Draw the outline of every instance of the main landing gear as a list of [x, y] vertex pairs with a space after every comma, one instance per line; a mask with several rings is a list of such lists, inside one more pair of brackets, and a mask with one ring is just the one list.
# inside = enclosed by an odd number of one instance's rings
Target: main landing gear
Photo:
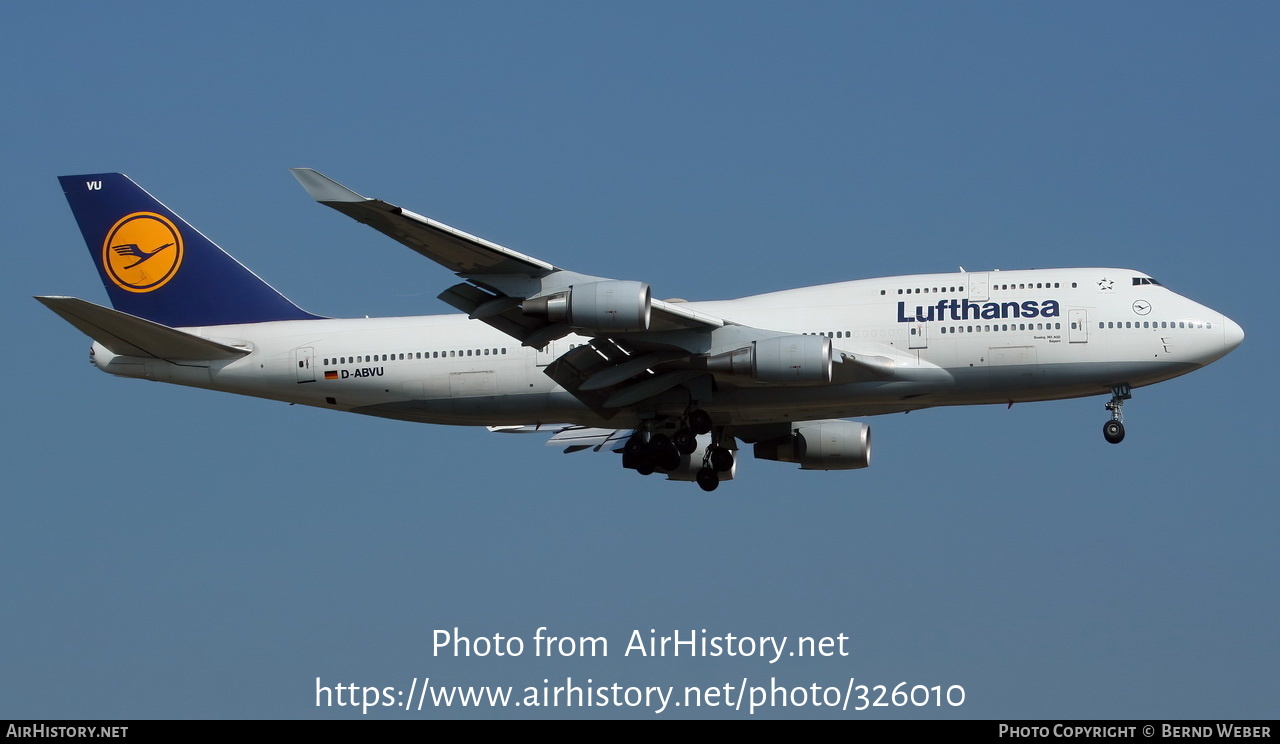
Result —
[[670, 438], [662, 433], [649, 433], [639, 429], [628, 439], [623, 451], [623, 467], [634, 469], [642, 475], [650, 475], [657, 469], [672, 471], [679, 467], [682, 456]]
[[1107, 442], [1114, 444], [1120, 443], [1125, 438], [1125, 432], [1122, 409], [1124, 401], [1132, 397], [1129, 385], [1122, 383], [1112, 387], [1112, 398], [1104, 407], [1111, 412], [1112, 419], [1104, 424], [1103, 433]]
[[701, 467], [696, 470], [693, 478], [704, 491], [714, 491], [720, 483], [719, 474], [731, 471], [735, 463], [733, 451], [721, 444], [721, 432], [715, 430], [711, 417], [704, 410], [695, 408], [687, 412], [681, 419], [676, 430], [671, 436], [655, 431], [657, 425], [651, 421], [631, 435], [623, 449], [623, 467], [633, 469], [643, 475], [649, 475], [657, 471], [672, 472], [683, 467], [691, 467], [693, 463], [685, 464], [684, 458], [695, 454], [699, 448], [698, 437], [711, 433], [711, 443], [706, 446], [701, 458]]
[[711, 434], [711, 442], [704, 451], [701, 466], [695, 474], [695, 480], [704, 491], [714, 491], [720, 484], [719, 473], [732, 471], [734, 464], [734, 456], [731, 450], [720, 443], [722, 431], [714, 430], [713, 422], [710, 415], [702, 409], [694, 408], [685, 414], [685, 424], [681, 430], [690, 434], [689, 439], [695, 443], [685, 454], [691, 454], [696, 451], [696, 437], [700, 435]]
[[679, 427], [673, 435], [672, 440], [681, 455], [691, 455], [697, 450], [697, 436], [711, 432], [713, 425], [710, 415], [701, 409], [695, 408], [686, 412]]

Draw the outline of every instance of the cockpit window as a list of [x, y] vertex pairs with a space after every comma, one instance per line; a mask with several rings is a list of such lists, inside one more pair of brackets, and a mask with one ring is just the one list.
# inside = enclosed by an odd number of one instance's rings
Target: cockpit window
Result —
[[1147, 285], [1163, 286], [1160, 283], [1152, 278], [1146, 277], [1134, 277], [1132, 282], [1134, 286]]

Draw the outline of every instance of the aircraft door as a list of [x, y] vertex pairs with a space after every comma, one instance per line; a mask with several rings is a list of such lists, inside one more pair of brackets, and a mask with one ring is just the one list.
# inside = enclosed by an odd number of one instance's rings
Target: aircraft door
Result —
[[553, 341], [547, 343], [545, 347], [535, 350], [535, 354], [536, 366], [541, 367], [545, 367], [555, 361], [557, 357], [556, 348], [556, 343]]
[[915, 321], [908, 324], [909, 349], [920, 349], [927, 348], [927, 323]]
[[314, 359], [314, 349], [311, 347], [300, 347], [295, 349], [294, 356], [298, 383], [315, 382]]
[[1083, 309], [1069, 310], [1069, 343], [1086, 343], [1088, 340], [1087, 311]]
[[968, 293], [968, 299], [976, 301], [989, 299], [989, 277], [987, 272], [976, 272], [966, 274], [969, 280]]

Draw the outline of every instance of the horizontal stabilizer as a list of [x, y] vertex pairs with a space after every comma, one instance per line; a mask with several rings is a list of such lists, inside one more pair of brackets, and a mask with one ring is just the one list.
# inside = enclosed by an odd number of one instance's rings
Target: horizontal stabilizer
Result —
[[114, 353], [127, 356], [149, 357], [171, 361], [234, 359], [248, 354], [250, 350], [230, 346], [199, 337], [170, 327], [73, 297], [37, 296], [36, 299], [81, 331]]

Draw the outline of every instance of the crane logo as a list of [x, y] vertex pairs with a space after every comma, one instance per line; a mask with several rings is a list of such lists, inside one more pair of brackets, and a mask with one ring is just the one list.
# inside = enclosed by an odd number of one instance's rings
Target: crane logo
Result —
[[161, 215], [149, 212], [135, 212], [119, 220], [108, 233], [102, 249], [102, 261], [106, 274], [115, 285], [129, 292], [144, 293], [155, 290], [167, 283], [177, 272], [183, 260], [183, 243], [181, 234], [173, 222]]

